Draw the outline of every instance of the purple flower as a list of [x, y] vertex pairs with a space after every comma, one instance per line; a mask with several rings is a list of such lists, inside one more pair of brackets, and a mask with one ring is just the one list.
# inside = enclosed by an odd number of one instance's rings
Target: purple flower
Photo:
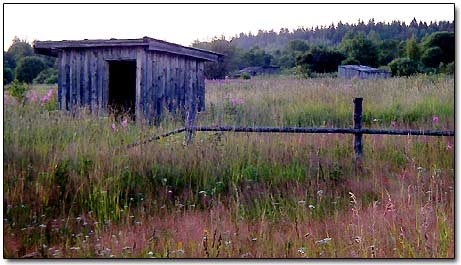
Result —
[[114, 124], [113, 122], [111, 127], [114, 132], [117, 130], [115, 123]]
[[448, 142], [447, 146], [447, 150], [451, 150], [452, 148], [452, 147], [451, 143]]
[[432, 122], [434, 123], [438, 123], [439, 119], [439, 117], [435, 115], [432, 117]]
[[122, 122], [122, 127], [126, 128], [128, 125], [128, 121], [126, 117], [125, 116]]

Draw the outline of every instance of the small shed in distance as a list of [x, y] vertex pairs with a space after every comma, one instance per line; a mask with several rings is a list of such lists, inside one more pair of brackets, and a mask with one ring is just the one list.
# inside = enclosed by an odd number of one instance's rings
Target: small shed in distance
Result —
[[391, 72], [383, 69], [379, 69], [366, 66], [362, 65], [341, 65], [339, 66], [338, 67], [338, 77], [343, 78], [349, 79], [356, 78], [364, 79], [379, 78], [386, 78], [391, 77]]
[[127, 111], [137, 118], [152, 120], [159, 117], [164, 109], [171, 111], [179, 109], [191, 113], [195, 118], [195, 113], [205, 109], [205, 88], [204, 61], [218, 61], [222, 55], [214, 52], [183, 46], [147, 37], [138, 39], [81, 40], [77, 41], [36, 41], [33, 46], [36, 53], [58, 57], [58, 96], [60, 109], [71, 110], [83, 106], [88, 106], [92, 112], [106, 111], [110, 109], [117, 111]]

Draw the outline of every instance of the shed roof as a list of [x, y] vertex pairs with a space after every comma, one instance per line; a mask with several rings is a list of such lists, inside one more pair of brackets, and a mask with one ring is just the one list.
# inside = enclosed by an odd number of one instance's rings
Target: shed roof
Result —
[[238, 71], [238, 73], [248, 72], [255, 71], [259, 71], [269, 69], [278, 69], [281, 67], [277, 66], [252, 66], [250, 67], [246, 67]]
[[217, 61], [224, 56], [223, 54], [201, 49], [183, 46], [178, 44], [168, 42], [148, 37], [145, 37], [137, 39], [98, 39], [90, 40], [86, 39], [82, 40], [46, 41], [34, 41], [34, 49], [36, 53], [53, 56], [57, 56], [57, 51], [61, 49], [78, 48], [114, 47], [135, 47], [144, 46], [148, 47], [148, 50], [157, 51], [181, 55], [187, 56], [203, 60], [216, 62]]
[[342, 68], [355, 70], [369, 72], [388, 72], [388, 71], [383, 69], [373, 68], [368, 66], [362, 65], [341, 65], [338, 67]]

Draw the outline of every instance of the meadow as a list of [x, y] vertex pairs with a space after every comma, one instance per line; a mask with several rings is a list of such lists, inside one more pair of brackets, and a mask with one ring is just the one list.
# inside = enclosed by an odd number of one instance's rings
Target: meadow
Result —
[[[96, 116], [83, 109], [71, 114], [57, 109], [55, 86], [35, 85], [22, 101], [4, 92], [3, 206], [4, 257], [90, 258], [454, 258], [454, 137], [364, 135], [363, 170], [354, 169], [352, 135], [328, 134], [212, 133], [196, 132], [191, 143], [185, 145], [185, 134], [179, 134], [133, 148], [121, 148], [132, 142], [183, 126], [181, 119], [172, 115], [166, 116], [158, 127], [104, 115]], [[454, 130], [454, 77], [442, 75], [419, 75], [413, 77], [376, 80], [345, 80], [329, 77], [311, 79], [281, 78], [262, 78], [251, 80], [207, 80], [206, 110], [198, 115], [197, 125], [218, 125], [352, 127], [353, 97], [364, 97], [364, 127], [379, 128]]]

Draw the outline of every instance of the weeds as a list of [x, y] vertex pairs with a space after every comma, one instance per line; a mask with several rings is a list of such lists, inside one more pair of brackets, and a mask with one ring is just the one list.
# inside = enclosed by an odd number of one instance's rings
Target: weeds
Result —
[[[382, 258], [403, 257], [454, 257], [454, 137], [400, 136], [365, 136], [363, 173], [356, 174], [352, 162], [351, 136], [230, 133], [197, 133], [192, 143], [184, 146], [184, 135], [179, 134], [121, 152], [114, 152], [116, 148], [154, 134], [181, 126], [178, 117], [166, 117], [157, 128], [127, 120], [89, 114], [84, 108], [73, 114], [55, 110], [57, 103], [49, 87], [32, 88], [30, 99], [48, 96], [47, 104], [27, 99], [23, 105], [12, 100], [4, 104], [4, 242], [4, 257], [39, 257], [56, 258], [87, 257], [116, 258], [125, 257], [164, 258], [203, 257], [218, 258], [298, 257], [311, 258], [330, 257]], [[333, 78], [298, 80], [248, 80], [212, 81], [207, 83], [207, 110], [198, 115], [198, 124], [334, 126], [351, 126], [352, 97], [364, 96], [364, 127], [392, 127], [393, 121], [396, 128], [454, 129], [453, 78], [442, 76], [432, 77], [420, 76], [415, 77], [349, 83]]]

